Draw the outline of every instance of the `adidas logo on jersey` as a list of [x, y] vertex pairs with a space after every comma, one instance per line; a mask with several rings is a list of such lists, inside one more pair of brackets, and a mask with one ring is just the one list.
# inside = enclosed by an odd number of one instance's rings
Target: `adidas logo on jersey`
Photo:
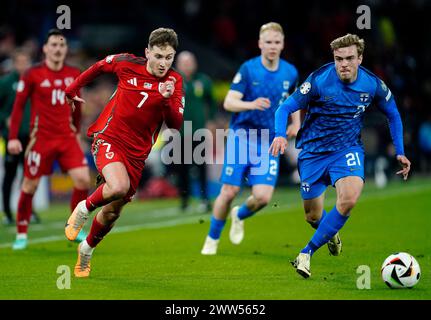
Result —
[[46, 79], [39, 85], [42, 87], [51, 87], [51, 84], [49, 80], [47, 79]]
[[68, 86], [73, 82], [74, 78], [72, 77], [66, 77], [64, 80], [65, 85]]
[[127, 79], [127, 83], [134, 85], [132, 86], [137, 86], [137, 79], [136, 78], [133, 78], [128, 80]]

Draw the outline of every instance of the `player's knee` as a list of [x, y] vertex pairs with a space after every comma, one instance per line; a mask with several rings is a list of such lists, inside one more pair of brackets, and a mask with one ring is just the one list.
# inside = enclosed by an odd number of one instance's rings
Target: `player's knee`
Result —
[[235, 198], [239, 191], [239, 187], [227, 186], [223, 186], [220, 194], [224, 201], [228, 201], [229, 202], [233, 200]]
[[120, 199], [126, 196], [128, 189], [120, 187], [118, 187], [111, 190], [111, 196], [116, 199]]
[[348, 213], [353, 209], [357, 202], [357, 197], [353, 196], [347, 196], [342, 198], [337, 201], [337, 207], [342, 214], [346, 214]]
[[38, 180], [26, 179], [24, 179], [21, 188], [24, 193], [29, 194], [35, 194], [36, 191], [38, 186]]
[[129, 183], [121, 182], [117, 182], [117, 183], [110, 186], [109, 185], [109, 189], [110, 197], [116, 199], [120, 199], [126, 196], [130, 187]]
[[90, 177], [84, 175], [79, 177], [75, 180], [75, 187], [80, 190], [89, 189], [90, 187], [91, 182], [90, 181]]

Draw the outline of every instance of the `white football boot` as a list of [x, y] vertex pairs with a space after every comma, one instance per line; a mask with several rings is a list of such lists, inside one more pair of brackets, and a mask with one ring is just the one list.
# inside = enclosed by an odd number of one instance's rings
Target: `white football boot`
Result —
[[94, 248], [89, 247], [89, 246], [86, 241], [86, 240], [85, 240], [78, 245], [78, 257], [77, 262], [74, 269], [74, 273], [75, 277], [85, 278], [90, 276], [91, 267], [91, 263], [90, 263], [92, 255]]
[[233, 207], [230, 213], [231, 217], [231, 226], [229, 234], [230, 241], [234, 244], [237, 245], [241, 243], [244, 237], [244, 221], [238, 218], [238, 214], [239, 206], [234, 206], [236, 207]]
[[87, 209], [85, 204], [86, 200], [81, 200], [78, 204], [70, 216], [65, 226], [65, 234], [68, 240], [72, 241], [76, 240], [81, 230], [88, 219], [90, 214]]
[[201, 251], [201, 254], [204, 255], [215, 255], [217, 252], [218, 245], [219, 243], [219, 239], [216, 240], [211, 238], [210, 236], [207, 236], [203, 247]]
[[327, 243], [328, 248], [330, 253], [330, 255], [337, 256], [339, 256], [342, 251], [342, 243], [338, 231]]
[[307, 278], [311, 276], [310, 265], [311, 255], [306, 253], [299, 253], [299, 254], [296, 259], [292, 262], [291, 263], [296, 269], [297, 273], [299, 273], [302, 277]]

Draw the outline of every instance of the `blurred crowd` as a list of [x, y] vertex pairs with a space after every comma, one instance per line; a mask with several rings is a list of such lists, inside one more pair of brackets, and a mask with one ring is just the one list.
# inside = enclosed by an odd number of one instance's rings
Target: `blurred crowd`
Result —
[[[331, 61], [330, 41], [349, 32], [356, 33], [367, 41], [363, 65], [385, 81], [394, 94], [404, 123], [406, 153], [413, 164], [413, 173], [431, 173], [431, 79], [428, 75], [431, 65], [431, 25], [427, 20], [431, 7], [430, 3], [422, 0], [402, 1], [397, 0], [329, 1], [314, 1], [296, 2], [294, 8], [286, 1], [276, 0], [258, 1], [222, 0], [214, 2], [199, 0], [168, 0], [159, 5], [153, 1], [127, 1], [120, 4], [112, 5], [100, 0], [79, 0], [70, 2], [72, 30], [65, 30], [69, 45], [68, 63], [83, 70], [108, 54], [126, 52], [142, 55], [147, 42], [142, 36], [158, 26], [173, 27], [179, 35], [181, 50], [190, 50], [196, 55], [199, 70], [209, 79], [214, 100], [211, 104], [212, 114], [203, 125], [213, 130], [228, 126], [229, 116], [222, 108], [223, 97], [235, 72], [243, 61], [260, 53], [257, 44], [259, 25], [269, 21], [276, 21], [282, 24], [286, 34], [286, 46], [282, 57], [295, 64], [300, 73], [300, 81], [304, 80], [310, 72], [323, 64]], [[57, 16], [57, 3], [49, 0], [41, 1], [17, 0], [4, 3], [0, 16], [0, 75], [8, 74], [12, 67], [11, 56], [18, 47], [30, 53], [33, 63], [42, 59], [41, 46], [43, 37], [50, 28], [55, 27]], [[367, 175], [377, 177], [376, 172], [391, 176], [394, 169], [393, 151], [388, 127], [383, 125], [384, 118], [374, 107], [365, 118], [363, 138], [368, 159]], [[104, 76], [82, 92], [87, 104], [83, 110], [82, 133], [85, 149], [89, 155], [89, 140], [85, 139], [87, 127], [96, 119], [115, 89], [115, 77]], [[152, 178], [164, 176], [175, 186], [175, 168], [163, 168], [155, 159], [149, 159], [151, 171], [144, 174], [143, 185], [147, 184]], [[281, 171], [280, 184], [298, 183], [295, 173], [295, 151], [291, 150], [290, 157], [283, 160], [286, 165]], [[367, 4], [371, 10], [371, 30], [359, 30], [356, 25], [359, 15], [356, 11], [357, 6]], [[207, 168], [209, 181], [217, 181], [220, 167], [216, 165]], [[217, 156], [222, 156], [224, 150], [217, 150]], [[420, 40], [412, 35], [420, 32]]]
[[[256, 43], [256, 31], [262, 22], [272, 20], [281, 22], [286, 32], [286, 47], [284, 57], [296, 65], [303, 81], [314, 69], [332, 60], [329, 44], [334, 38], [349, 33], [355, 33], [364, 38], [366, 42], [363, 65], [385, 81], [394, 94], [404, 123], [406, 151], [414, 164], [413, 172], [429, 172], [431, 135], [430, 129], [431, 107], [431, 79], [428, 72], [431, 68], [431, 24], [428, 19], [431, 12], [431, 2], [420, 0], [401, 1], [397, 0], [338, 1], [314, 1], [296, 2], [294, 7], [286, 1], [268, 0], [264, 4], [259, 0], [241, 1], [224, 0], [207, 4], [199, 0], [187, 0], [176, 4], [172, 1], [171, 17], [178, 23], [183, 20], [187, 21], [186, 30], [213, 50], [219, 50], [239, 65], [241, 61], [259, 53]], [[368, 173], [374, 172], [374, 159], [384, 156], [390, 161], [394, 152], [387, 126], [381, 126], [382, 116], [375, 108], [370, 110], [364, 124], [365, 148], [370, 159]], [[368, 5], [371, 13], [371, 29], [358, 30], [356, 21], [360, 15], [357, 11], [359, 5]], [[411, 35], [421, 33], [419, 40]], [[181, 16], [174, 12], [182, 12]]]

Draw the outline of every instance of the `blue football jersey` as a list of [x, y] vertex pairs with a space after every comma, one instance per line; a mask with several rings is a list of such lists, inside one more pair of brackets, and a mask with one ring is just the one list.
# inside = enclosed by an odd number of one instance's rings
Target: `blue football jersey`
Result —
[[340, 80], [336, 72], [335, 63], [330, 63], [323, 66], [311, 74], [300, 87], [291, 97], [301, 106], [307, 106], [307, 113], [296, 140], [296, 147], [303, 150], [301, 154], [329, 152], [336, 151], [358, 145], [362, 147], [361, 135], [364, 113], [373, 101], [382, 110], [392, 103], [393, 97], [391, 92], [382, 80], [363, 67], [359, 66], [357, 79], [351, 83], [345, 83]]
[[261, 61], [261, 55], [249, 60], [242, 64], [239, 70], [236, 74], [231, 85], [230, 89], [241, 92], [243, 95], [242, 101], [252, 101], [260, 97], [268, 98], [271, 102], [271, 106], [264, 111], [254, 110], [233, 113], [230, 124], [230, 129], [269, 129], [270, 139], [274, 137], [274, 115], [279, 105], [295, 90], [298, 80], [298, 71], [293, 65], [280, 58], [279, 66], [276, 71], [271, 71], [264, 67]]

